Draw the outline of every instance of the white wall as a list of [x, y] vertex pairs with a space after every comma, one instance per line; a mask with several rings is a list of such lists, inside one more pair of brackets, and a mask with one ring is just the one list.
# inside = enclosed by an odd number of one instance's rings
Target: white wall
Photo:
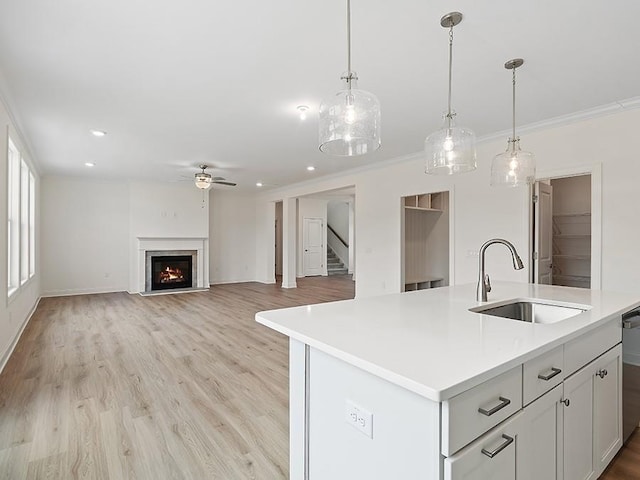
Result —
[[210, 283], [224, 283], [254, 281], [256, 277], [256, 209], [255, 196], [218, 190], [212, 190], [210, 200], [209, 236], [210, 240]]
[[[295, 197], [355, 185], [357, 190], [356, 221], [358, 272], [356, 295], [361, 296], [400, 291], [400, 197], [420, 191], [452, 190], [450, 203], [455, 241], [453, 255], [455, 284], [476, 282], [478, 258], [473, 255], [487, 238], [502, 237], [513, 242], [528, 266], [527, 252], [529, 239], [528, 224], [528, 195], [525, 189], [498, 189], [489, 186], [491, 158], [506, 148], [504, 139], [482, 143], [478, 149], [479, 168], [473, 172], [452, 177], [438, 177], [424, 175], [422, 157], [379, 166], [265, 193], [258, 199], [260, 208], [277, 199]], [[638, 206], [637, 179], [640, 175], [640, 163], [629, 152], [640, 151], [640, 137], [635, 133], [640, 125], [640, 110], [631, 110], [560, 126], [522, 133], [522, 147], [535, 153], [541, 178], [548, 178], [559, 170], [587, 168], [602, 163], [603, 228], [602, 249], [602, 287], [607, 290], [640, 291], [640, 256], [635, 254], [637, 239], [640, 235], [640, 224], [636, 221]], [[527, 281], [527, 270], [513, 272], [508, 251], [497, 245], [487, 250], [487, 271], [494, 280]], [[257, 242], [269, 241], [266, 232], [259, 225]], [[257, 262], [261, 264], [265, 260], [258, 255]]]
[[[2, 299], [0, 303], [0, 370], [3, 368], [21, 332], [39, 300], [41, 275], [40, 251], [40, 206], [41, 202], [40, 191], [40, 178], [35, 164], [5, 105], [0, 100], [0, 149], [3, 166], [0, 170], [0, 210], [4, 219], [0, 224], [0, 282], [2, 286], [0, 292]], [[34, 173], [36, 188], [36, 274], [7, 300], [7, 223], [6, 219], [7, 205], [7, 171], [8, 133], [21, 152]]]
[[66, 177], [45, 177], [42, 182], [42, 262], [42, 295], [47, 296], [114, 291], [127, 290], [129, 269], [129, 188], [125, 182], [108, 182]]

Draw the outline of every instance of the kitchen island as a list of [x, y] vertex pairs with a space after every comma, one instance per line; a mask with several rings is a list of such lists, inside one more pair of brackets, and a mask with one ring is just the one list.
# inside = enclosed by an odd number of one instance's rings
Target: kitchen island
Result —
[[[581, 314], [550, 324], [527, 323], [468, 311], [482, 304], [475, 301], [475, 285], [448, 287], [257, 313], [257, 321], [290, 337], [290, 418], [291, 478], [296, 480], [409, 478], [413, 479], [504, 478], [591, 478], [581, 476], [591, 468], [594, 479], [619, 448], [620, 412], [620, 365], [621, 313], [640, 305], [638, 296], [582, 289], [512, 283], [496, 283], [488, 303], [517, 299], [535, 299], [583, 308]], [[582, 421], [594, 408], [594, 401], [609, 402], [607, 418], [592, 418], [585, 427]], [[529, 472], [540, 458], [544, 454], [549, 474]], [[520, 454], [528, 443], [537, 456]], [[567, 391], [577, 389], [573, 409]], [[604, 390], [593, 379], [602, 375]]]

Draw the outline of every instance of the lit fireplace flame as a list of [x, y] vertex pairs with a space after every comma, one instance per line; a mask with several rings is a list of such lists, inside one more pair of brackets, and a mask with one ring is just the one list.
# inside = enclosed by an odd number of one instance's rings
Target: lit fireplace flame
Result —
[[159, 273], [159, 279], [160, 283], [166, 283], [179, 282], [184, 281], [184, 275], [179, 268], [174, 268], [167, 266], [163, 271]]

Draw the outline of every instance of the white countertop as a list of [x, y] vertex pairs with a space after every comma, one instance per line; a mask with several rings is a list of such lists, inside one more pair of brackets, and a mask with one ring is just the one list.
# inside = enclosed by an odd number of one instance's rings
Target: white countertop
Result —
[[434, 401], [443, 401], [515, 366], [601, 325], [627, 311], [640, 305], [640, 295], [635, 295], [556, 286], [495, 282], [487, 304], [517, 298], [542, 299], [591, 306], [591, 309], [571, 318], [552, 324], [534, 324], [469, 312], [468, 309], [483, 304], [475, 300], [475, 285], [447, 287], [262, 312], [255, 315], [258, 322], [288, 336]]

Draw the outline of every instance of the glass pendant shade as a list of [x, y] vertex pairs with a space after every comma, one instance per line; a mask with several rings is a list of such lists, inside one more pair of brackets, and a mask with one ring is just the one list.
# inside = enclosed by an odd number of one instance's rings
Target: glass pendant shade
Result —
[[377, 150], [381, 144], [381, 114], [380, 103], [374, 94], [357, 88], [357, 77], [355, 72], [343, 74], [344, 89], [340, 91], [330, 98], [322, 102], [319, 109], [319, 149], [324, 153], [337, 156], [353, 156], [366, 154]]
[[491, 171], [491, 185], [496, 186], [515, 187], [528, 185], [534, 183], [536, 174], [535, 163], [535, 156], [530, 152], [522, 151], [517, 137], [514, 141], [511, 137], [508, 142], [508, 146], [506, 151], [495, 156], [492, 162]]
[[429, 135], [425, 141], [425, 155], [426, 159], [425, 172], [429, 174], [439, 174], [448, 175], [472, 171], [477, 168], [476, 149], [476, 140], [475, 133], [468, 129], [456, 126], [453, 120], [454, 113], [450, 115], [445, 115], [443, 128]]

